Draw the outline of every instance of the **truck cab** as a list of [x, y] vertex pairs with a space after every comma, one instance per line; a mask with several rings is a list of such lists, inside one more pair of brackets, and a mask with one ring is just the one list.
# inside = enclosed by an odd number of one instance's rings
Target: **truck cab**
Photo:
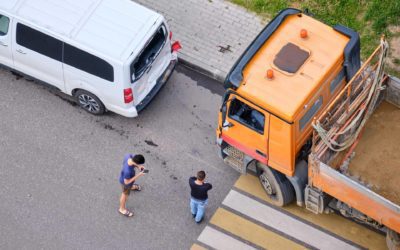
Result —
[[278, 14], [261, 32], [238, 60], [226, 78], [224, 85], [226, 91], [220, 111], [217, 132], [217, 142], [220, 147], [220, 155], [227, 163], [243, 173], [253, 164], [268, 195], [279, 207], [292, 202], [295, 197], [299, 205], [304, 201], [303, 190], [307, 182], [307, 156], [309, 152], [313, 118], [323, 110], [360, 68], [359, 37], [357, 33], [340, 25], [331, 27], [296, 9], [285, 9]]

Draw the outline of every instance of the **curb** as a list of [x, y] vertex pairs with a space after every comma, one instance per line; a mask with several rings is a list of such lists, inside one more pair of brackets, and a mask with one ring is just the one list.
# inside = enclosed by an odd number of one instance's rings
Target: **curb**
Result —
[[222, 84], [225, 80], [227, 73], [221, 71], [216, 69], [212, 70], [209, 66], [205, 65], [199, 65], [201, 64], [200, 60], [199, 62], [193, 62], [196, 60], [192, 60], [187, 56], [183, 54], [178, 54], [178, 59], [181, 64], [197, 72], [207, 76], [217, 81]]

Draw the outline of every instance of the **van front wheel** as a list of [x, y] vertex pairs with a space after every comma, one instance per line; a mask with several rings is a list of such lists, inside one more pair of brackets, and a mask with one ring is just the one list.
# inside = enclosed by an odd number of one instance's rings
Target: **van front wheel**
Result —
[[286, 177], [286, 176], [279, 172], [257, 161], [257, 174], [262, 186], [266, 192], [267, 196], [271, 199], [271, 203], [277, 206], [281, 207], [286, 205], [290, 203], [294, 200], [294, 191], [293, 187], [290, 182]]
[[105, 112], [105, 108], [102, 102], [100, 101], [98, 97], [91, 93], [87, 91], [82, 90], [78, 90], [74, 95], [79, 106], [89, 113], [96, 115], [101, 115]]

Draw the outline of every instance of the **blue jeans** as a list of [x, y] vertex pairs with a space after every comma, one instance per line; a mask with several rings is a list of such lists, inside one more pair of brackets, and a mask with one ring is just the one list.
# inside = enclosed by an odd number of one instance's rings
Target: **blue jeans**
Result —
[[201, 221], [204, 215], [206, 205], [208, 204], [208, 200], [200, 200], [192, 198], [190, 199], [190, 203], [191, 211], [192, 215], [195, 215], [195, 221], [197, 222]]

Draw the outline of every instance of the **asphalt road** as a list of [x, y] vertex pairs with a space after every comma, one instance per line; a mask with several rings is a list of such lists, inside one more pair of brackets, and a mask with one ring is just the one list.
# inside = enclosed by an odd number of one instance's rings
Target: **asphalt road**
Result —
[[[198, 170], [204, 169], [214, 187], [210, 194], [206, 221], [220, 204], [239, 175], [220, 160], [216, 154], [215, 129], [217, 122], [217, 113], [221, 100], [222, 86], [210, 79], [179, 66], [166, 85], [151, 104], [136, 118], [130, 119], [111, 113], [100, 117], [91, 115], [80, 109], [63, 95], [39, 84], [18, 78], [5, 70], [0, 71], [0, 249], [174, 249], [189, 249], [206, 224], [197, 225], [193, 222], [189, 209], [189, 196], [188, 178]], [[146, 165], [151, 172], [138, 180], [144, 190], [132, 194], [128, 201], [128, 208], [134, 210], [135, 218], [125, 218], [117, 212], [121, 186], [117, 183], [125, 153], [143, 153], [146, 158]]]

